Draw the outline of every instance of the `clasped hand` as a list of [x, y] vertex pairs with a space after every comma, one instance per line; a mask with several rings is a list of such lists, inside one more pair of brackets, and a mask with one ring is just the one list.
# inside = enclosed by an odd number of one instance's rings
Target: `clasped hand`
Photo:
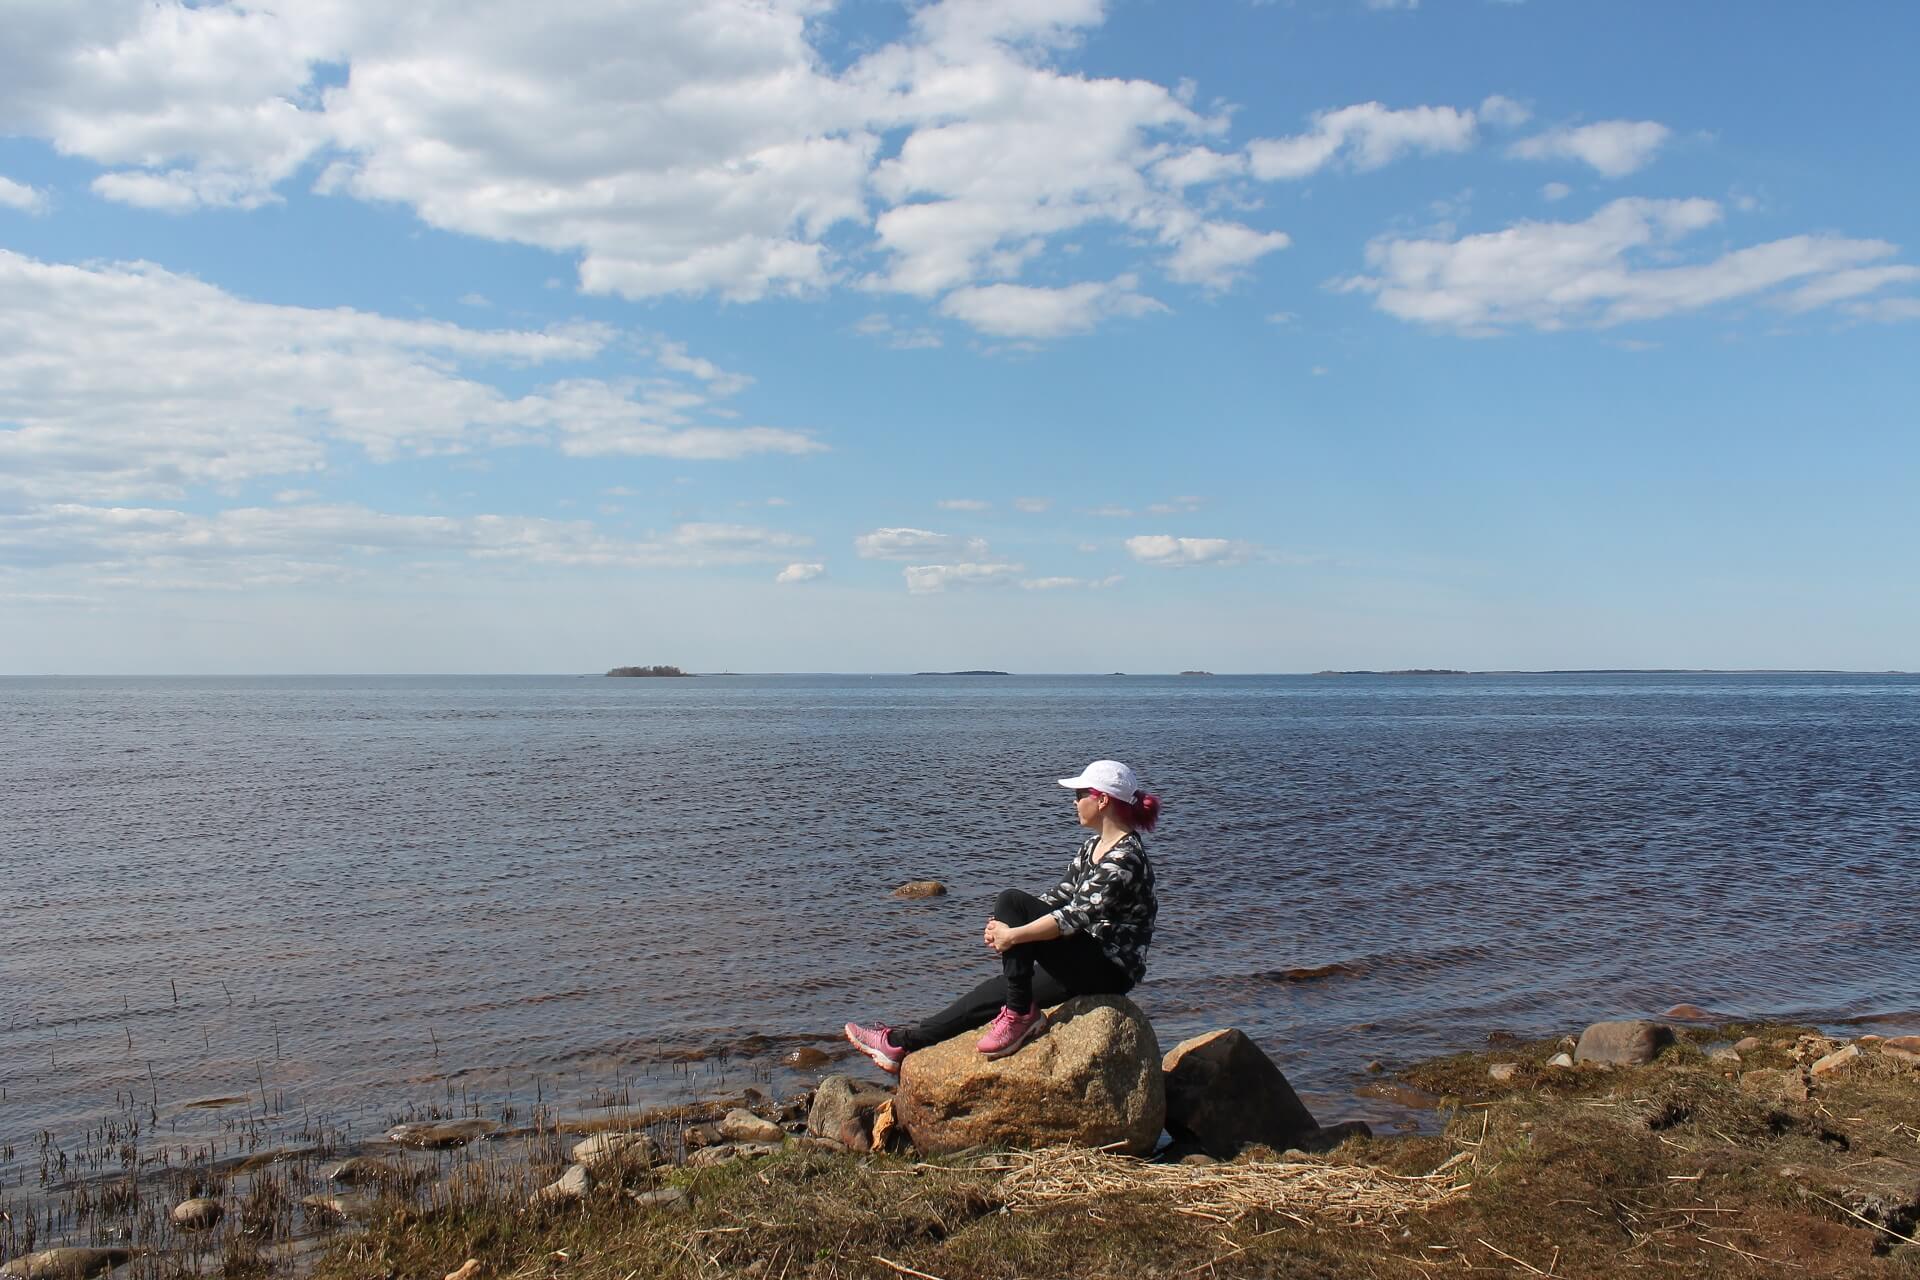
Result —
[[1000, 954], [1019, 944], [1013, 936], [1014, 928], [990, 916], [985, 926], [983, 933], [983, 943]]

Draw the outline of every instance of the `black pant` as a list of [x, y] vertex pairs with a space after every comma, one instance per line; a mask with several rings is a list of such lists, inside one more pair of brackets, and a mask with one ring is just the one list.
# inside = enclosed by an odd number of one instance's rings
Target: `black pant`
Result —
[[[1017, 946], [1001, 953], [1003, 975], [984, 982], [940, 1012], [912, 1027], [895, 1030], [893, 1042], [910, 1050], [925, 1048], [990, 1021], [1003, 1005], [1022, 1010], [1038, 1005], [1054, 1005], [1076, 995], [1125, 993], [1133, 986], [1127, 974], [1110, 960], [1094, 940], [1083, 933]], [[992, 916], [1007, 925], [1020, 926], [1051, 913], [1052, 908], [1034, 896], [1018, 890], [1004, 890], [996, 900]]]

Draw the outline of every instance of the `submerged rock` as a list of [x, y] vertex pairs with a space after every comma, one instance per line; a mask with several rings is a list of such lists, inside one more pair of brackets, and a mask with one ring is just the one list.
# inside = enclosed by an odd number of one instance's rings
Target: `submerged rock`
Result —
[[1050, 1025], [1015, 1054], [991, 1060], [977, 1052], [978, 1031], [970, 1031], [906, 1056], [894, 1102], [894, 1115], [915, 1147], [930, 1154], [978, 1146], [1037, 1147], [1055, 1145], [1115, 1147], [1140, 1156], [1152, 1151], [1166, 1115], [1166, 1100], [1157, 1041], [1148, 1019], [1124, 996], [1078, 996], [1049, 1011]]
[[216, 1199], [201, 1197], [186, 1200], [175, 1206], [170, 1215], [173, 1224], [184, 1231], [199, 1231], [211, 1229], [224, 1217], [224, 1206]]
[[125, 1248], [100, 1248], [69, 1247], [51, 1249], [17, 1258], [0, 1267], [0, 1275], [15, 1280], [82, 1280], [103, 1274], [128, 1262], [133, 1256], [133, 1251]]
[[1210, 1156], [1229, 1159], [1247, 1145], [1262, 1144], [1281, 1152], [1317, 1132], [1320, 1126], [1271, 1059], [1242, 1031], [1224, 1028], [1184, 1041], [1167, 1053], [1161, 1065], [1165, 1076], [1167, 1130], [1175, 1139], [1195, 1142]]
[[830, 1055], [818, 1048], [810, 1046], [802, 1046], [788, 1052], [781, 1060], [785, 1066], [800, 1069], [812, 1069], [826, 1065], [832, 1061]]
[[493, 1122], [477, 1118], [458, 1121], [402, 1124], [389, 1131], [387, 1138], [398, 1145], [423, 1149], [440, 1149], [462, 1146], [494, 1131], [497, 1126]]
[[318, 1214], [327, 1215], [343, 1220], [370, 1217], [375, 1208], [375, 1203], [370, 1197], [359, 1195], [346, 1195], [340, 1196], [317, 1194], [304, 1197], [300, 1202], [306, 1208]]
[[936, 880], [906, 882], [892, 890], [892, 896], [904, 899], [921, 899], [947, 895], [948, 891], [944, 884]]
[[348, 1186], [369, 1185], [384, 1185], [409, 1181], [417, 1175], [374, 1157], [356, 1156], [343, 1161], [325, 1171], [325, 1178]]
[[1661, 1024], [1644, 1020], [1603, 1021], [1590, 1025], [1581, 1035], [1573, 1055], [1576, 1062], [1618, 1066], [1639, 1066], [1650, 1062], [1674, 1038], [1671, 1029]]

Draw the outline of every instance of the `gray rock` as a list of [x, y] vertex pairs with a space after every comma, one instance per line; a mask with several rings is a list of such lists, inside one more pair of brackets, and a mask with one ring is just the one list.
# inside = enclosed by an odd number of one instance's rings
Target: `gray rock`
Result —
[[348, 1159], [326, 1170], [324, 1176], [331, 1181], [350, 1186], [373, 1184], [385, 1185], [409, 1180], [410, 1174], [395, 1165], [372, 1157], [357, 1156]]
[[868, 1150], [871, 1146], [871, 1125], [873, 1113], [893, 1095], [890, 1090], [866, 1081], [855, 1081], [844, 1075], [834, 1074], [822, 1079], [814, 1094], [807, 1122], [807, 1131], [814, 1136], [834, 1140], [853, 1150]]
[[402, 1124], [389, 1131], [387, 1139], [399, 1145], [423, 1149], [441, 1149], [462, 1146], [493, 1131], [497, 1127], [493, 1122], [482, 1119], [469, 1119], [460, 1121]]
[[1545, 1065], [1550, 1068], [1563, 1069], [1571, 1069], [1576, 1065], [1573, 1058], [1568, 1052], [1560, 1052], [1548, 1059]]
[[100, 1275], [126, 1263], [133, 1257], [133, 1251], [125, 1248], [94, 1248], [69, 1247], [51, 1249], [17, 1258], [0, 1267], [0, 1275], [15, 1280], [81, 1280]]
[[689, 1192], [684, 1186], [667, 1186], [644, 1192], [628, 1193], [639, 1206], [651, 1208], [672, 1209], [685, 1207], [690, 1203], [691, 1197]]
[[1813, 1063], [1809, 1070], [1811, 1076], [1822, 1077], [1835, 1073], [1845, 1068], [1862, 1057], [1862, 1052], [1857, 1045], [1849, 1044], [1834, 1050]]
[[1162, 1062], [1166, 1094], [1166, 1130], [1177, 1140], [1189, 1140], [1217, 1159], [1229, 1159], [1245, 1146], [1259, 1143], [1278, 1151], [1297, 1145], [1303, 1137], [1318, 1132], [1320, 1127], [1280, 1070], [1242, 1031], [1226, 1028], [1187, 1040], [1169, 1051]]
[[173, 1224], [184, 1231], [201, 1231], [211, 1229], [224, 1217], [224, 1207], [217, 1199], [200, 1197], [186, 1200], [175, 1206], [170, 1215]]
[[1503, 1083], [1512, 1081], [1518, 1072], [1520, 1065], [1516, 1062], [1497, 1062], [1489, 1065], [1488, 1074], [1492, 1081]]
[[687, 1168], [701, 1168], [717, 1166], [733, 1160], [740, 1155], [738, 1144], [730, 1143], [722, 1143], [704, 1147], [689, 1154], [685, 1162]]
[[1734, 1044], [1733, 1049], [1738, 1053], [1743, 1055], [1759, 1051], [1765, 1046], [1758, 1036], [1748, 1036]]
[[778, 1124], [755, 1115], [747, 1110], [736, 1108], [728, 1112], [717, 1125], [722, 1137], [730, 1141], [777, 1144], [784, 1140], [785, 1134]]
[[372, 1198], [362, 1195], [333, 1196], [322, 1194], [305, 1196], [300, 1202], [303, 1206], [317, 1214], [343, 1220], [370, 1217], [376, 1204]]
[[573, 1161], [592, 1172], [621, 1167], [640, 1168], [649, 1167], [659, 1161], [661, 1153], [658, 1143], [648, 1134], [635, 1132], [609, 1132], [594, 1135], [575, 1145], [571, 1152]]
[[1635, 1066], [1647, 1064], [1674, 1038], [1671, 1029], [1662, 1024], [1644, 1020], [1603, 1021], [1590, 1025], [1582, 1034], [1573, 1055], [1576, 1063], [1596, 1063], [1615, 1066]]
[[1742, 1061], [1741, 1056], [1737, 1050], [1728, 1046], [1721, 1046], [1712, 1050], [1708, 1055], [1710, 1060], [1738, 1066]]
[[530, 1198], [530, 1203], [536, 1206], [550, 1206], [581, 1200], [592, 1190], [593, 1178], [586, 1165], [577, 1163], [570, 1166], [558, 1180], [535, 1191]]

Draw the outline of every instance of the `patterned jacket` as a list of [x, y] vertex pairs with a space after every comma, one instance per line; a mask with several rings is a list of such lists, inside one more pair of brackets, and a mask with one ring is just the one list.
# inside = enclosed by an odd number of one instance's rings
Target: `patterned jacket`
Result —
[[1088, 836], [1070, 865], [1066, 878], [1056, 887], [1038, 896], [1049, 906], [1064, 936], [1085, 932], [1135, 984], [1144, 976], [1157, 910], [1154, 872], [1139, 834], [1129, 832], [1098, 862], [1092, 858], [1099, 836]]

